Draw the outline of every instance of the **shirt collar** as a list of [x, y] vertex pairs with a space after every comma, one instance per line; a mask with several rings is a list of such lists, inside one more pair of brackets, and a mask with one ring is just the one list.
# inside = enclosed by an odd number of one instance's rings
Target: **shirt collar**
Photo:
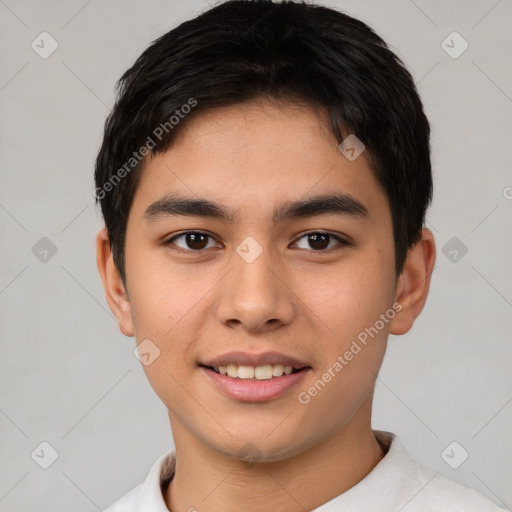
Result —
[[138, 498], [136, 512], [143, 512], [148, 511], [157, 512], [169, 512], [163, 499], [162, 488], [167, 485], [172, 478], [175, 471], [176, 453], [174, 448], [157, 459], [151, 468], [144, 482]]

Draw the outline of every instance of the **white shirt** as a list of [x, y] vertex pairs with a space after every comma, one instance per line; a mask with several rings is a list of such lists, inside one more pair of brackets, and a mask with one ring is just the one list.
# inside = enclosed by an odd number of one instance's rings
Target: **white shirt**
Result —
[[[375, 435], [387, 453], [368, 475], [350, 489], [310, 512], [506, 512], [477, 491], [449, 479], [412, 461], [402, 447], [395, 435], [389, 432], [374, 430]], [[163, 500], [161, 485], [166, 483], [174, 476], [175, 464], [175, 450], [171, 450], [159, 458], [154, 464], [144, 482], [129, 492], [104, 511], [107, 512], [169, 512]]]

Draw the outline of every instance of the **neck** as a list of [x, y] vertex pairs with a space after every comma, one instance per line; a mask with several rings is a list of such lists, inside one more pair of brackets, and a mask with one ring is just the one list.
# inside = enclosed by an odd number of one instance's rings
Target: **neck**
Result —
[[348, 490], [364, 478], [386, 454], [372, 432], [369, 413], [362, 408], [346, 426], [315, 445], [284, 460], [273, 462], [247, 463], [221, 452], [202, 442], [188, 432], [175, 418], [170, 419], [176, 447], [176, 471], [164, 497], [167, 506], [171, 511], [196, 510], [203, 512], [253, 512], [270, 509], [288, 512], [302, 512], [316, 508]]

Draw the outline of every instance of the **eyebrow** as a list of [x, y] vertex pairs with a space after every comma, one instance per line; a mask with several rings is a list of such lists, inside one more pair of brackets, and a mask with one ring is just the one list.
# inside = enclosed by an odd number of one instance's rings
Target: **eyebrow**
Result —
[[[360, 202], [348, 194], [341, 194], [320, 195], [297, 201], [288, 201], [279, 206], [273, 213], [272, 220], [276, 225], [288, 219], [310, 217], [325, 214], [332, 214], [359, 217], [369, 217], [368, 209]], [[227, 221], [233, 221], [235, 217], [234, 213], [223, 206], [201, 198], [190, 198], [170, 195], [166, 195], [149, 206], [145, 211], [144, 219], [150, 221], [169, 216], [188, 216], [212, 218]]]

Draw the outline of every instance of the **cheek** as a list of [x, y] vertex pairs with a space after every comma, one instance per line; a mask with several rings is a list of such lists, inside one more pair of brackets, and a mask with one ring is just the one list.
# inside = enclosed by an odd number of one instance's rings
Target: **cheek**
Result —
[[371, 257], [366, 264], [361, 261], [356, 264], [340, 265], [327, 273], [325, 268], [315, 272], [304, 272], [303, 287], [300, 295], [304, 302], [324, 325], [324, 329], [339, 339], [341, 344], [340, 348], [350, 339], [354, 338], [366, 328], [372, 326], [387, 309], [391, 307], [394, 295], [394, 281], [391, 267], [376, 257]]
[[386, 274], [385, 265], [368, 267], [338, 269], [336, 273], [323, 277], [310, 275], [307, 284], [315, 283], [315, 293], [311, 293], [306, 301], [311, 319], [316, 317], [314, 327], [316, 352], [321, 354], [321, 364], [316, 368], [315, 377], [302, 392], [300, 404], [307, 403], [312, 417], [322, 417], [326, 429], [343, 422], [355, 412], [371, 393], [385, 353], [389, 324], [395, 313], [392, 307], [393, 293], [393, 280]]
[[131, 310], [136, 338], [153, 337], [157, 340], [168, 340], [174, 338], [182, 322], [200, 308], [201, 299], [215, 284], [214, 276], [192, 264], [172, 265], [165, 255], [165, 250], [149, 250], [135, 249], [127, 260], [126, 264], [131, 303]]
[[[140, 250], [131, 253], [131, 258], [127, 262], [128, 287], [131, 295], [131, 312], [137, 344], [149, 339], [157, 348], [153, 349], [158, 355], [150, 365], [144, 365], [144, 370], [148, 379], [158, 396], [166, 403], [179, 403], [184, 396], [178, 383], [186, 381], [196, 364], [194, 356], [196, 348], [196, 340], [200, 339], [205, 319], [207, 315], [208, 295], [218, 282], [220, 278], [210, 270], [192, 264], [173, 267], [165, 257], [165, 251], [149, 251], [145, 254]], [[140, 260], [146, 262], [143, 266], [139, 264]]]
[[394, 259], [387, 254], [381, 254], [375, 248], [356, 258], [338, 266], [329, 273], [319, 272], [315, 275], [310, 272], [304, 284], [305, 288], [301, 294], [310, 297], [304, 301], [312, 312], [311, 318], [317, 318], [314, 329], [318, 335], [314, 344], [322, 355], [314, 387], [304, 391], [319, 410], [333, 421], [337, 421], [350, 411], [355, 410], [368, 395], [372, 389], [385, 353], [389, 324], [396, 312], [392, 309], [394, 294]]

